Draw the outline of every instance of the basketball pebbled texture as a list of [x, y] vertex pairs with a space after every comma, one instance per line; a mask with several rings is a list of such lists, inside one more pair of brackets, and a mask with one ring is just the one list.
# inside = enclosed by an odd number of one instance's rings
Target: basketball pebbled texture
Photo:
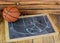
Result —
[[15, 22], [17, 19], [18, 21], [18, 19], [20, 15], [19, 11], [16, 7], [12, 6], [7, 6], [9, 7], [4, 8], [3, 13], [3, 17], [6, 21], [11, 22]]

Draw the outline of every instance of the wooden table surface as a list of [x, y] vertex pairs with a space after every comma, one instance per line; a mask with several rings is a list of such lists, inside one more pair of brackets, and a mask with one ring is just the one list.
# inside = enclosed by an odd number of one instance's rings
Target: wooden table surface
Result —
[[[5, 33], [4, 29], [5, 31], [4, 26], [4, 21], [2, 17], [2, 14], [0, 17], [0, 43], [59, 43], [60, 39], [59, 40], [60, 36], [59, 38], [60, 35], [55, 34], [57, 35], [53, 36], [51, 36], [41, 37], [33, 39], [32, 39], [28, 40], [30, 39], [26, 40], [19, 41], [13, 42], [5, 42], [5, 36], [4, 38], [5, 34]], [[51, 15], [52, 19], [55, 19], [55, 23], [59, 29], [60, 27], [60, 15]], [[53, 17], [52, 18], [52, 16], [53, 16]]]

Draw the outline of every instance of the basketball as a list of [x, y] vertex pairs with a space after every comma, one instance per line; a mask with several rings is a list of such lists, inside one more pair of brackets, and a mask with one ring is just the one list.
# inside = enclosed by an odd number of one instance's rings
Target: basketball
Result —
[[11, 22], [15, 22], [17, 19], [18, 21], [18, 19], [20, 15], [19, 11], [16, 7], [12, 6], [9, 6], [3, 9], [3, 17], [6, 21]]

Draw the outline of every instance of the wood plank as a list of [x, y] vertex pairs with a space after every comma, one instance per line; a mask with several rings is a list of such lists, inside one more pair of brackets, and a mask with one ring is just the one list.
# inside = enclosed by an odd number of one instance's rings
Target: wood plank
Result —
[[55, 14], [59, 15], [60, 14], [60, 10], [21, 10], [20, 12], [23, 14], [37, 14], [44, 13], [51, 14]]
[[[60, 10], [60, 5], [18, 5], [20, 6], [12, 5], [0, 5], [0, 9], [4, 9], [2, 8], [9, 6], [14, 6], [18, 8], [19, 9], [36, 9], [41, 10], [39, 9], [46, 10], [44, 9], [49, 10], [54, 10], [52, 9], [56, 10]], [[47, 8], [47, 6], [48, 6], [48, 7]]]
[[35, 39], [34, 38], [34, 43], [59, 43], [59, 39], [57, 37], [59, 36], [45, 36], [47, 37], [42, 37]]
[[[20, 6], [12, 5], [0, 5], [0, 10], [8, 6], [14, 6], [18, 8], [19, 9], [33, 9], [36, 10], [34, 9], [41, 10], [60, 10], [60, 5], [18, 5]], [[47, 8], [47, 6], [48, 6], [48, 7]]]
[[0, 43], [6, 42], [3, 40], [5, 40], [4, 35], [5, 34], [4, 29], [4, 23], [1, 23], [0, 26]]
[[[17, 6], [18, 8], [23, 9], [44, 9], [42, 10], [46, 9], [46, 10], [50, 8], [51, 9], [59, 10], [60, 9], [60, 5], [23, 5], [21, 6]], [[47, 6], [48, 6], [48, 7], [47, 8]]]
[[30, 5], [32, 4], [35, 5], [33, 4], [38, 5], [59, 5], [60, 3], [60, 1], [34, 1], [22, 2], [12, 2], [0, 1], [0, 5], [3, 4], [13, 4], [20, 3], [20, 5]]
[[0, 0], [1, 1], [13, 1], [14, 2], [19, 1], [23, 2], [34, 1], [60, 1], [60, 0]]
[[20, 41], [10, 42], [6, 42], [9, 43], [32, 43], [32, 40], [22, 40], [24, 41]]
[[21, 43], [19, 42], [24, 43], [32, 43], [32, 40], [22, 40], [24, 41], [19, 41], [15, 43]]

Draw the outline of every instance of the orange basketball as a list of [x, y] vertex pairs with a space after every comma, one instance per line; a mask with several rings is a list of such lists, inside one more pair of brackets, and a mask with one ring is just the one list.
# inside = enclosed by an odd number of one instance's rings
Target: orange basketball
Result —
[[16, 7], [12, 6], [7, 6], [9, 7], [4, 8], [3, 13], [3, 17], [6, 21], [11, 22], [16, 22], [14, 21], [18, 20], [20, 14], [18, 9]]

